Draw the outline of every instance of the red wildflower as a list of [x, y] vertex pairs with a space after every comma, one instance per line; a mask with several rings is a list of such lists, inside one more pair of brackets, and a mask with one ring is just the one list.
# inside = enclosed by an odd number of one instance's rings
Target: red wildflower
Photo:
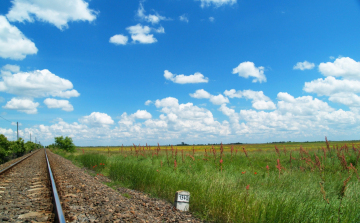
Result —
[[269, 166], [267, 164], [266, 168], [269, 172]]
[[251, 185], [247, 185], [246, 188], [246, 190], [249, 190], [249, 186]]
[[255, 176], [257, 173], [258, 172], [254, 172]]
[[222, 158], [220, 161], [220, 164], [224, 163], [223, 162]]
[[245, 171], [243, 172], [241, 173], [244, 174], [247, 172]]

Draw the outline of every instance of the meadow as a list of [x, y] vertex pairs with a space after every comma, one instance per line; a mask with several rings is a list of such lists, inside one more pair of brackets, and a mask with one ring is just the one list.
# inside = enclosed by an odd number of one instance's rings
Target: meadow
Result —
[[82, 166], [95, 171], [112, 179], [112, 185], [118, 185], [148, 193], [155, 197], [163, 198], [170, 202], [174, 201], [175, 192], [179, 190], [186, 190], [191, 193], [190, 202], [190, 210], [193, 214], [206, 221], [213, 222], [360, 222], [360, 192], [360, 178], [358, 172], [360, 153], [360, 142], [325, 142], [305, 143], [251, 144], [191, 146], [146, 146], [134, 145], [130, 147], [78, 147], [76, 153], [71, 154], [56, 150], [54, 151]]

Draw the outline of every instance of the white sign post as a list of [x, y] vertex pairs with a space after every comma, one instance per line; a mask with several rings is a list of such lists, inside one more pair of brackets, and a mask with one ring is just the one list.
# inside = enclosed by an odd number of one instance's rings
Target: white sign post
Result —
[[175, 195], [175, 200], [174, 205], [176, 208], [177, 209], [181, 211], [189, 211], [189, 204], [190, 196], [190, 192], [186, 191], [177, 191]]

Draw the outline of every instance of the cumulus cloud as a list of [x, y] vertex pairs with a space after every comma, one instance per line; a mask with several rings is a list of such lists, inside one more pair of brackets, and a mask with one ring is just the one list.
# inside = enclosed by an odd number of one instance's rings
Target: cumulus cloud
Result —
[[229, 99], [226, 97], [225, 97], [221, 94], [217, 95], [211, 95], [210, 99], [210, 103], [211, 102], [216, 105], [220, 105], [222, 104], [229, 103]]
[[264, 73], [264, 67], [260, 66], [261, 67], [255, 67], [255, 64], [252, 62], [246, 61], [248, 62], [243, 62], [239, 64], [239, 66], [233, 69], [232, 73], [235, 74], [237, 73], [240, 77], [248, 78], [251, 77], [253, 78], [252, 82], [254, 83], [258, 82], [262, 83], [267, 81], [265, 76]]
[[146, 15], [145, 12], [145, 10], [142, 3], [140, 1], [139, 7], [137, 13], [137, 15], [140, 19], [153, 24], [157, 24], [158, 23], [162, 20], [168, 20], [167, 18], [158, 14], [158, 13]]
[[20, 71], [20, 67], [16, 65], [7, 64], [5, 65], [1, 68], [1, 74], [2, 76], [6, 76], [6, 75], [8, 76], [12, 74], [12, 73], [16, 73]]
[[0, 57], [5, 58], [3, 59], [23, 60], [27, 55], [36, 54], [38, 50], [33, 42], [24, 36], [22, 32], [16, 27], [11, 25], [8, 21], [4, 16], [0, 15]]
[[179, 20], [184, 22], [188, 23], [189, 21], [188, 17], [184, 14], [180, 16], [179, 15]]
[[136, 118], [137, 119], [151, 119], [152, 117], [152, 115], [148, 112], [145, 110], [136, 110], [138, 111], [133, 114], [132, 113], [132, 117]]
[[0, 134], [2, 134], [9, 140], [17, 140], [13, 138], [13, 133], [15, 132], [11, 129], [7, 129], [3, 128], [0, 127]]
[[195, 92], [196, 93], [190, 94], [191, 97], [199, 99], [209, 99], [211, 96], [212, 95], [203, 89], [200, 89]]
[[145, 103], [145, 105], [149, 105], [153, 103], [151, 100], [147, 100]]
[[165, 79], [169, 80], [175, 83], [182, 84], [187, 84], [192, 83], [190, 84], [197, 83], [208, 83], [208, 78], [206, 77], [204, 77], [204, 75], [198, 72], [195, 73], [195, 74], [187, 76], [183, 74], [178, 75], [174, 74], [173, 74], [167, 70], [166, 71], [165, 69], [164, 74]]
[[[325, 102], [311, 96], [304, 96], [296, 98], [293, 97], [289, 94], [285, 92], [282, 92], [278, 94], [278, 99], [280, 99], [278, 103], [278, 111], [284, 114], [285, 113], [289, 113], [293, 115], [300, 116], [312, 116], [318, 112], [320, 111], [327, 112], [331, 112], [335, 110], [331, 107]], [[280, 100], [282, 99], [286, 99], [284, 100]]]
[[238, 1], [236, 0], [195, 0], [197, 1], [201, 1], [201, 7], [209, 6], [213, 5], [217, 7], [221, 7], [220, 6], [228, 4], [228, 5], [232, 5], [236, 3]]
[[209, 21], [212, 22], [216, 21], [215, 20], [215, 18], [213, 17], [209, 17]]
[[[65, 135], [72, 137], [76, 145], [88, 145], [94, 144], [98, 145], [102, 142], [108, 144], [118, 144], [120, 140], [123, 144], [130, 144], [134, 142], [144, 142], [155, 144], [158, 142], [163, 143], [165, 142], [172, 143], [177, 140], [182, 141], [194, 140], [213, 139], [217, 136], [224, 136], [230, 134], [229, 124], [227, 121], [219, 122], [215, 120], [212, 114], [209, 110], [195, 106], [191, 103], [181, 103], [175, 98], [170, 98], [158, 99], [155, 103], [160, 110], [161, 114], [158, 118], [150, 118], [146, 112], [137, 112], [129, 115], [125, 112], [121, 115], [119, 124], [113, 128], [109, 128], [110, 121], [107, 125], [103, 125], [102, 118], [95, 118], [95, 125], [90, 125], [93, 121], [89, 121], [89, 117], [85, 116], [86, 123], [68, 123], [61, 119], [57, 119], [50, 125], [39, 125], [24, 129], [25, 134], [30, 132], [45, 141], [52, 143], [54, 136]], [[142, 117], [149, 118], [144, 121], [137, 119]]]
[[217, 95], [212, 95], [203, 89], [200, 89], [195, 92], [196, 93], [190, 94], [191, 97], [199, 99], [209, 99], [210, 101], [211, 102], [216, 105], [220, 105], [225, 103], [229, 103], [229, 99], [221, 94]]
[[164, 27], [160, 26], [159, 28], [153, 30], [156, 32], [159, 33], [165, 33], [165, 31]]
[[90, 22], [96, 19], [97, 12], [93, 10], [88, 8], [88, 3], [83, 0], [54, 0], [50, 1], [46, 0], [12, 0], [13, 5], [7, 15], [6, 15], [9, 21], [15, 21], [22, 22], [26, 21], [30, 22], [34, 22], [35, 19], [39, 21], [46, 22], [54, 25], [61, 30], [68, 27], [68, 22], [79, 21], [88, 21]]
[[324, 79], [320, 78], [316, 80], [314, 80], [310, 82], [305, 82], [305, 84], [303, 90], [310, 93], [315, 93], [319, 95], [320, 96], [324, 96], [322, 95], [329, 96], [338, 93], [342, 92], [346, 92], [359, 93], [360, 91], [360, 81], [354, 80], [346, 80], [348, 79], [342, 80], [336, 79], [335, 77], [329, 76]]
[[48, 98], [44, 100], [44, 104], [48, 106], [47, 107], [51, 109], [54, 108], [60, 108], [65, 111], [69, 112], [74, 110], [73, 106], [72, 106], [68, 100], [59, 100], [52, 98]]
[[114, 44], [117, 45], [126, 45], [128, 41], [128, 37], [121, 34], [117, 34], [117, 35], [112, 36], [109, 41], [109, 42]]
[[96, 112], [92, 112], [91, 114], [87, 116], [83, 116], [83, 117], [79, 119], [79, 122], [83, 124], [88, 125], [91, 127], [110, 127], [108, 126], [114, 124], [114, 122], [112, 118], [108, 115], [105, 113]]
[[327, 76], [342, 77], [346, 79], [360, 79], [360, 62], [358, 62], [348, 57], [339, 57], [341, 58], [337, 58], [334, 62], [320, 63], [319, 67], [319, 71], [324, 75]]
[[311, 96], [294, 97], [286, 92], [280, 92], [277, 97], [278, 98], [277, 109], [271, 112], [257, 111], [250, 109], [244, 109], [237, 113], [234, 109], [228, 107], [223, 103], [219, 109], [224, 115], [229, 117], [232, 129], [236, 134], [259, 138], [264, 137], [273, 138], [275, 137], [283, 139], [288, 138], [304, 137], [323, 136], [330, 133], [335, 134], [346, 134], [347, 129], [352, 126], [360, 130], [356, 125], [360, 120], [359, 111], [350, 111], [336, 110], [328, 105], [327, 103]]
[[36, 114], [37, 112], [37, 108], [39, 105], [40, 104], [29, 99], [13, 98], [11, 100], [7, 102], [5, 106], [1, 106], [5, 109], [16, 110], [20, 112], [23, 112], [27, 114]]
[[299, 70], [303, 70], [301, 71], [308, 69], [312, 69], [316, 66], [315, 65], [314, 63], [307, 62], [309, 61], [305, 61], [303, 62], [298, 62], [293, 68], [294, 70], [298, 69]]
[[343, 104], [350, 107], [359, 107], [360, 105], [360, 97], [357, 95], [353, 93], [347, 92], [342, 92], [340, 93], [332, 94], [329, 98], [330, 101], [337, 103]]
[[212, 114], [209, 110], [195, 106], [191, 103], [181, 104], [178, 103], [178, 99], [170, 97], [159, 100], [156, 100], [155, 103], [156, 107], [161, 108], [161, 110], [164, 114], [160, 115], [160, 120], [166, 121], [168, 126], [170, 130], [175, 130], [183, 132], [189, 134], [192, 132], [205, 132], [223, 135], [230, 133], [226, 122], [221, 124], [215, 120]]
[[0, 92], [4, 92], [20, 96], [31, 97], [46, 97], [48, 96], [69, 98], [72, 97], [77, 97], [80, 95], [77, 91], [73, 89], [73, 84], [68, 80], [59, 77], [49, 71], [50, 70], [45, 69], [43, 70], [37, 70], [30, 72], [21, 72], [13, 74], [3, 76], [0, 82]]
[[158, 39], [154, 38], [153, 34], [150, 34], [151, 30], [152, 29], [148, 26], [143, 26], [140, 24], [136, 24], [138, 25], [128, 27], [126, 28], [131, 35], [131, 37], [134, 43], [150, 44], [153, 43], [157, 42], [157, 40]]
[[225, 90], [224, 95], [228, 96], [230, 98], [243, 98], [252, 100], [251, 102], [253, 107], [258, 110], [271, 110], [276, 109], [276, 105], [272, 102], [270, 98], [264, 95], [263, 91], [253, 91], [251, 90], [237, 91], [234, 89], [230, 89], [232, 90]]

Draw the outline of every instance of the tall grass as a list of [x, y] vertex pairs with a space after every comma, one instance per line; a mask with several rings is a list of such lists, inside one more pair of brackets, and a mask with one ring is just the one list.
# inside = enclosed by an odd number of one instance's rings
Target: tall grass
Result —
[[326, 148], [307, 150], [302, 148], [294, 149], [281, 149], [277, 148], [272, 151], [247, 151], [237, 147], [237, 154], [233, 149], [224, 152], [221, 148], [209, 149], [205, 152], [182, 151], [135, 147], [133, 151], [122, 151], [117, 155], [85, 154], [79, 155], [77, 159], [89, 168], [104, 162], [106, 169], [97, 171], [105, 171], [111, 179], [133, 189], [144, 191], [153, 195], [173, 202], [175, 191], [180, 190], [188, 190], [191, 194], [189, 210], [206, 221], [221, 222], [360, 222], [359, 183], [357, 169], [360, 153], [358, 148], [345, 146], [332, 148], [325, 143]]

